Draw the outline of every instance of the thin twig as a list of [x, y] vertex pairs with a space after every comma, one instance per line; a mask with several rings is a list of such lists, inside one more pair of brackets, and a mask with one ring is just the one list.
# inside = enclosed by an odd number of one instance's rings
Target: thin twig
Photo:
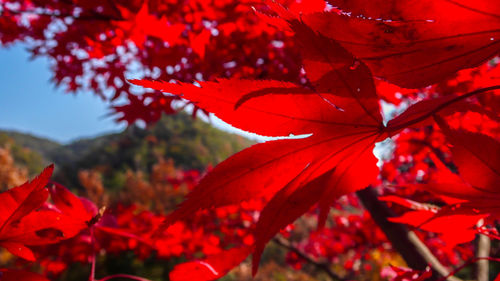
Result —
[[289, 241], [284, 238], [280, 236], [276, 236], [273, 240], [275, 243], [293, 252], [299, 256], [301, 258], [305, 260], [309, 263], [313, 265], [318, 269], [323, 271], [333, 280], [345, 281], [346, 279], [343, 278], [334, 272], [332, 270], [327, 263], [318, 262], [312, 257], [293, 246]]
[[461, 270], [471, 264], [482, 260], [486, 260], [491, 261], [500, 262], [500, 259], [498, 258], [487, 257], [483, 257], [481, 258], [474, 258], [463, 264], [455, 269], [446, 276], [443, 277], [437, 280], [438, 281], [444, 281], [448, 278], [454, 274], [458, 273]]
[[92, 250], [92, 254], [90, 258], [91, 260], [91, 270], [89, 278], [89, 281], [95, 281], [95, 276], [96, 260], [96, 256], [94, 232], [94, 228], [90, 226], [89, 231], [90, 229], [91, 242]]

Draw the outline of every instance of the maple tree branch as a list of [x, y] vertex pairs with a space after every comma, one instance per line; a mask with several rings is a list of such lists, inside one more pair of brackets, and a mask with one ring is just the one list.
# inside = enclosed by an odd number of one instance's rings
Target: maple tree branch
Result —
[[[484, 258], [488, 258], [490, 254], [491, 242], [488, 236], [483, 234], [478, 234], [476, 241], [477, 245], [476, 246], [476, 258], [479, 259], [476, 264], [476, 273], [477, 281], [489, 281], [489, 260]], [[478, 227], [484, 223], [484, 220], [480, 220], [478, 223]]]
[[284, 238], [280, 236], [275, 236], [277, 237], [273, 238], [273, 242], [293, 252], [299, 256], [301, 258], [305, 260], [309, 263], [313, 265], [318, 269], [323, 271], [333, 280], [337, 280], [341, 281], [348, 280], [339, 276], [339, 275], [332, 271], [332, 270], [327, 263], [318, 262], [312, 257], [293, 246], [289, 241]]
[[369, 187], [356, 192], [358, 197], [373, 219], [385, 234], [392, 245], [401, 255], [409, 267], [414, 269], [424, 271], [428, 265], [432, 268], [433, 274], [430, 280], [436, 280], [440, 277], [445, 277], [449, 281], [460, 281], [461, 279], [450, 275], [449, 271], [439, 261], [432, 253], [429, 249], [418, 237], [414, 232], [409, 230], [405, 225], [391, 222], [387, 219], [397, 215], [383, 202], [379, 200], [374, 189]]
[[466, 262], [452, 271], [448, 276], [445, 276], [437, 280], [438, 281], [445, 281], [447, 277], [451, 276], [451, 275], [455, 274], [464, 268], [468, 266], [473, 263], [475, 263], [482, 260], [486, 260], [491, 261], [500, 262], [500, 259], [498, 258], [486, 257], [477, 258], [477, 257]]

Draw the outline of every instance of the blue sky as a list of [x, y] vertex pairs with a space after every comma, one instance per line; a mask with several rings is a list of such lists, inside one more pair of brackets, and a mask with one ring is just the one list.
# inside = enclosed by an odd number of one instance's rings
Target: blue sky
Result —
[[47, 137], [64, 143], [74, 139], [85, 137], [90, 137], [112, 131], [117, 131], [124, 128], [124, 124], [117, 124], [109, 117], [104, 117], [109, 110], [106, 103], [92, 93], [86, 92], [80, 92], [76, 95], [68, 94], [61, 88], [57, 88], [50, 80], [51, 74], [49, 62], [44, 58], [38, 58], [30, 61], [28, 52], [19, 44], [9, 48], [0, 50], [0, 129], [11, 129], [23, 132], [28, 132], [40, 136]]
[[[109, 111], [107, 104], [91, 92], [79, 92], [75, 95], [66, 93], [63, 88], [56, 88], [54, 83], [50, 81], [51, 73], [49, 62], [46, 58], [38, 58], [34, 60], [29, 60], [29, 54], [21, 44], [10, 48], [0, 48], [0, 107], [0, 129], [14, 130], [52, 139], [64, 143], [80, 138], [91, 137], [115, 131], [120, 131], [125, 128], [125, 124], [117, 124], [112, 117], [106, 116]], [[223, 122], [219, 118], [212, 117], [212, 124], [220, 129], [245, 136], [260, 141], [268, 139], [246, 132], [237, 129]]]

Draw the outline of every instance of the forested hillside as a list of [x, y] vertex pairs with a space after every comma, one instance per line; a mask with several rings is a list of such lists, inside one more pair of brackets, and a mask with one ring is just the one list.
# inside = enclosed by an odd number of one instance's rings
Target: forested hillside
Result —
[[58, 169], [54, 179], [69, 186], [80, 186], [77, 176], [78, 170], [87, 169], [96, 169], [103, 174], [104, 183], [110, 188], [118, 188], [123, 185], [125, 170], [141, 171], [148, 174], [159, 158], [172, 160], [178, 168], [203, 170], [209, 165], [215, 165], [232, 154], [252, 144], [252, 142], [240, 136], [223, 132], [200, 120], [193, 120], [188, 114], [178, 114], [164, 117], [161, 121], [148, 128], [141, 128], [137, 126], [131, 126], [120, 133], [107, 134], [93, 138], [80, 139], [67, 144], [61, 144], [55, 141], [22, 133], [10, 131], [0, 131], [0, 146], [8, 143], [16, 163], [27, 167], [31, 176], [49, 163], [54, 163]]

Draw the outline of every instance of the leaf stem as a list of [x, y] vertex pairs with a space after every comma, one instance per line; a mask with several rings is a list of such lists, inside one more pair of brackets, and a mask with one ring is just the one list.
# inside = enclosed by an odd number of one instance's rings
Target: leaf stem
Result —
[[416, 118], [405, 123], [390, 127], [385, 127], [385, 132], [391, 133], [392, 132], [396, 132], [400, 130], [404, 129], [420, 122], [434, 115], [445, 108], [452, 104], [467, 98], [478, 94], [495, 90], [500, 90], [500, 85], [492, 86], [478, 89], [452, 99], [438, 106], [434, 109], [417, 118]]

